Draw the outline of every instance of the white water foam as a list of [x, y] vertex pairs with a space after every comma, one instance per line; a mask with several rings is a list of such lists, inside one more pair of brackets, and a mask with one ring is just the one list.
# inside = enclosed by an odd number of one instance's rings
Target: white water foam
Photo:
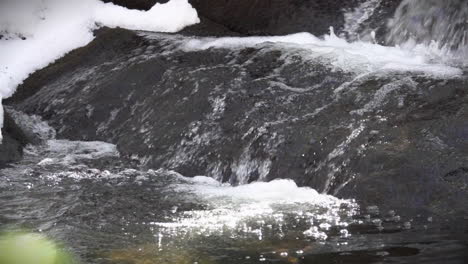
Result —
[[55, 139], [56, 135], [55, 129], [50, 126], [47, 122], [43, 121], [41, 117], [36, 115], [28, 115], [22, 112], [13, 109], [9, 107], [6, 107], [7, 112], [8, 112], [15, 122], [21, 129], [21, 131], [27, 135], [32, 141], [36, 141], [38, 143], [43, 143], [50, 139]]
[[38, 165], [58, 164], [67, 165], [76, 163], [77, 161], [86, 160], [90, 160], [108, 157], [118, 157], [119, 153], [115, 145], [98, 141], [80, 141], [58, 140], [47, 140], [45, 150], [48, 154], [48, 158], [41, 160]]
[[461, 65], [467, 66], [468, 50], [468, 25], [467, 21], [468, 13], [468, 1], [464, 0], [448, 0], [444, 1], [434, 0], [403, 0], [397, 10], [393, 18], [389, 22], [389, 31], [387, 35], [387, 43], [396, 43], [401, 45], [412, 46], [416, 44], [423, 43], [436, 45], [456, 55]]
[[86, 160], [93, 160], [103, 158], [120, 156], [116, 145], [100, 141], [76, 141], [56, 139], [56, 131], [45, 121], [40, 117], [35, 115], [28, 115], [24, 113], [7, 107], [7, 111], [12, 117], [16, 123], [28, 137], [36, 139], [36, 144], [26, 146], [25, 151], [26, 155], [36, 157], [32, 160], [38, 161], [37, 165], [41, 166], [54, 165], [74, 165]]
[[165, 236], [177, 236], [195, 233], [195, 234], [207, 236], [214, 234], [228, 234], [232, 237], [252, 235], [261, 240], [268, 234], [274, 234], [280, 237], [286, 235], [288, 229], [291, 224], [307, 238], [323, 240], [327, 238], [326, 231], [332, 227], [344, 229], [349, 225], [351, 217], [357, 212], [357, 204], [351, 200], [342, 200], [329, 195], [320, 194], [313, 189], [306, 187], [298, 187], [293, 180], [276, 180], [269, 182], [259, 182], [238, 186], [233, 186], [219, 183], [211, 178], [200, 176], [192, 179], [182, 178], [188, 183], [175, 185], [175, 189], [180, 192], [185, 193], [189, 192], [196, 196], [196, 200], [207, 205], [208, 209], [187, 211], [174, 218], [169, 219], [165, 222], [150, 223], [162, 229], [161, 234]]
[[309, 33], [299, 33], [285, 36], [263, 37], [243, 37], [209, 38], [192, 39], [182, 44], [182, 49], [187, 51], [194, 50], [200, 50], [226, 48], [231, 49], [258, 46], [268, 43], [273, 43], [287, 49], [298, 49], [302, 51], [302, 55], [314, 59], [324, 59], [329, 62], [331, 66], [338, 70], [360, 74], [376, 72], [408, 72], [427, 75], [439, 78], [446, 78], [457, 77], [463, 74], [462, 70], [454, 66], [447, 65], [443, 62], [448, 62], [447, 53], [443, 50], [438, 49], [437, 45], [417, 45], [407, 49], [398, 46], [390, 47], [363, 41], [348, 42], [344, 39], [337, 37], [331, 28], [330, 34], [323, 37], [319, 38]]
[[[348, 39], [355, 40], [360, 38], [359, 31], [361, 25], [369, 19], [374, 13], [378, 7], [382, 4], [382, 0], [368, 0], [361, 3], [358, 7], [353, 10], [348, 12], [344, 12], [344, 17], [345, 21], [344, 25], [343, 30], [347, 35]], [[372, 35], [370, 39], [372, 41]]]
[[[101, 26], [164, 32], [176, 32], [186, 26], [200, 22], [196, 10], [191, 7], [187, 0], [172, 0], [165, 4], [157, 4], [147, 12], [126, 9], [109, 3], [105, 4], [97, 0], [68, 1], [64, 0], [7, 0], [0, 3], [0, 35], [4, 36], [0, 40], [0, 108], [1, 100], [11, 96], [19, 85], [33, 72], [46, 66], [73, 49], [87, 45], [94, 37], [92, 31]], [[3, 124], [3, 115], [0, 109], [0, 129]]]

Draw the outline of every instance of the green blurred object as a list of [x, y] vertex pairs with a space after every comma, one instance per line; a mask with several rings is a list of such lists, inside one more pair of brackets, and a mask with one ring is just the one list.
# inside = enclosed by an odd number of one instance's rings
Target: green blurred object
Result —
[[71, 256], [58, 245], [40, 234], [34, 233], [23, 233], [16, 232], [0, 235], [0, 264], [70, 264], [74, 263]]

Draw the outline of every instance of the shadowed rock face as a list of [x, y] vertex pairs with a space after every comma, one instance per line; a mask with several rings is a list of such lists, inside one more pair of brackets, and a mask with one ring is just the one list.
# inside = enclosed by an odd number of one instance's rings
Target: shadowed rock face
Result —
[[216, 1], [196, 0], [192, 0], [191, 3], [197, 10], [200, 14], [237, 32], [249, 35], [277, 35], [286, 34], [304, 31], [318, 35], [322, 35], [328, 32], [329, 27], [332, 26], [338, 30], [342, 27], [344, 21], [343, 16], [343, 10], [348, 8], [355, 7], [358, 1], [324, 0], [302, 0], [298, 1], [268, 0], [243, 0], [239, 1], [221, 0]]
[[4, 125], [2, 129], [3, 139], [0, 145], [0, 169], [5, 167], [9, 163], [17, 161], [22, 158], [23, 148], [29, 141], [19, 127], [15, 123], [11, 116], [6, 111], [4, 118]]
[[[364, 39], [369, 39], [372, 31], [376, 31], [377, 41], [385, 43], [388, 29], [387, 24], [402, 0], [351, 0], [347, 1], [333, 0], [301, 0], [297, 1], [277, 0], [190, 0], [193, 7], [197, 9], [201, 22], [182, 31], [181, 34], [202, 36], [263, 35], [282, 35], [300, 32], [308, 32], [318, 36], [328, 33], [330, 27], [334, 27], [336, 33], [344, 34], [349, 40]], [[102, 0], [105, 2], [109, 2], [130, 8], [149, 10], [154, 4], [168, 2], [165, 0]]]
[[357, 198], [365, 204], [376, 204], [393, 209], [403, 207], [443, 214], [459, 214], [466, 212], [468, 153], [468, 98], [466, 77], [444, 80], [413, 73], [370, 74], [358, 78], [353, 74], [334, 69], [325, 61], [309, 59], [300, 48], [269, 44], [247, 48], [182, 51], [185, 38], [175, 35], [151, 34], [139, 35], [123, 30], [105, 30], [89, 46], [73, 52], [45, 69], [33, 74], [30, 80], [40, 80], [40, 87], [31, 81], [26, 82], [9, 102], [19, 110], [40, 115], [58, 130], [59, 137], [76, 140], [100, 140], [115, 143], [123, 155], [141, 162], [141, 166], [173, 169], [187, 176], [208, 175], [223, 181], [238, 184], [278, 178], [292, 178], [299, 184], [344, 197]]
[[157, 3], [165, 3], [169, 1], [170, 0], [102, 0], [102, 2], [109, 3], [109, 2], [132, 9], [147, 10], [149, 10], [151, 7]]
[[[309, 32], [318, 35], [322, 35], [328, 32], [330, 26], [333, 26], [338, 32], [342, 27], [344, 22], [343, 11], [357, 6], [358, 0], [297, 0], [293, 1], [287, 0], [189, 0], [193, 7], [196, 8], [199, 15], [211, 21], [224, 26], [234, 32], [246, 35], [279, 35], [300, 32]], [[104, 2], [110, 2], [130, 8], [145, 9], [149, 9], [156, 3], [168, 2], [157, 0], [104, 0]]]

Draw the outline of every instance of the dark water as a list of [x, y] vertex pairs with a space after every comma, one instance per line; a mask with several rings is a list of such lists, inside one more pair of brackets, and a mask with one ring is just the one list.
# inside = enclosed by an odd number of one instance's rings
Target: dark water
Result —
[[[22, 162], [0, 172], [0, 224], [3, 229], [25, 229], [43, 233], [61, 242], [83, 263], [466, 263], [468, 245], [466, 223], [440, 223], [440, 219], [421, 217], [409, 218], [396, 212], [380, 212], [377, 207], [361, 208], [353, 201], [345, 201], [316, 193], [311, 189], [295, 187], [291, 182], [269, 183], [236, 187], [217, 185], [206, 178], [187, 179], [171, 171], [142, 171], [130, 168], [131, 164], [120, 162], [113, 146], [100, 142], [89, 143], [51, 140], [45, 146], [28, 148], [26, 157]], [[264, 193], [259, 197], [255, 191]]]

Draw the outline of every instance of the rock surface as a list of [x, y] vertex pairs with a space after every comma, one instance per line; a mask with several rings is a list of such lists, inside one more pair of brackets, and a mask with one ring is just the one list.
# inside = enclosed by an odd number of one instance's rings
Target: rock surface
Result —
[[351, 8], [356, 6], [357, 1], [325, 0], [301, 0], [297, 1], [279, 0], [240, 0], [236, 1], [222, 0], [215, 1], [197, 0], [192, 0], [191, 3], [201, 15], [225, 26], [236, 32], [249, 35], [281, 35], [305, 31], [318, 35], [322, 35], [328, 32], [330, 25], [337, 29], [341, 28], [344, 22], [343, 9]]
[[0, 145], [0, 169], [6, 167], [9, 163], [17, 161], [22, 158], [23, 151], [23, 147], [29, 142], [27, 138], [19, 127], [15, 123], [15, 122], [11, 117], [7, 111], [4, 117], [4, 125], [2, 129], [3, 139]]
[[[385, 33], [387, 20], [391, 17], [402, 0], [349, 0], [345, 1], [339, 0], [298, 0], [294, 1], [284, 0], [190, 0], [191, 5], [196, 9], [204, 24], [209, 22], [219, 24], [233, 32], [243, 35], [282, 35], [300, 32], [308, 32], [318, 36], [328, 33], [330, 27], [334, 27], [336, 32], [340, 32], [344, 29], [346, 12], [351, 12], [361, 4], [370, 2], [378, 8], [370, 13], [368, 18], [364, 17], [365, 12], [357, 12], [355, 19], [361, 20], [362, 26], [355, 29], [357, 34], [367, 34], [374, 29], [379, 37]], [[167, 2], [167, 0], [102, 0], [105, 2], [109, 2], [130, 8], [149, 10], [154, 4]]]
[[110, 2], [115, 4], [118, 5], [126, 7], [126, 8], [144, 10], [148, 10], [154, 5], [157, 3], [165, 3], [169, 1], [167, 0], [102, 0], [103, 2], [108, 3]]
[[17, 109], [32, 114], [39, 114], [58, 130], [59, 137], [75, 140], [100, 140], [115, 143], [123, 155], [148, 167], [173, 169], [187, 176], [208, 175], [223, 181], [238, 184], [278, 178], [292, 178], [299, 184], [342, 197], [356, 198], [364, 204], [376, 204], [384, 208], [402, 208], [442, 215], [459, 215], [467, 212], [466, 201], [468, 197], [468, 103], [467, 78], [440, 79], [415, 73], [370, 74], [357, 78], [354, 74], [332, 69], [326, 62], [310, 59], [300, 49], [269, 44], [233, 49], [183, 50], [184, 38], [174, 35], [134, 33], [119, 29], [103, 31], [93, 43], [68, 55], [52, 65], [32, 75], [9, 102]]

